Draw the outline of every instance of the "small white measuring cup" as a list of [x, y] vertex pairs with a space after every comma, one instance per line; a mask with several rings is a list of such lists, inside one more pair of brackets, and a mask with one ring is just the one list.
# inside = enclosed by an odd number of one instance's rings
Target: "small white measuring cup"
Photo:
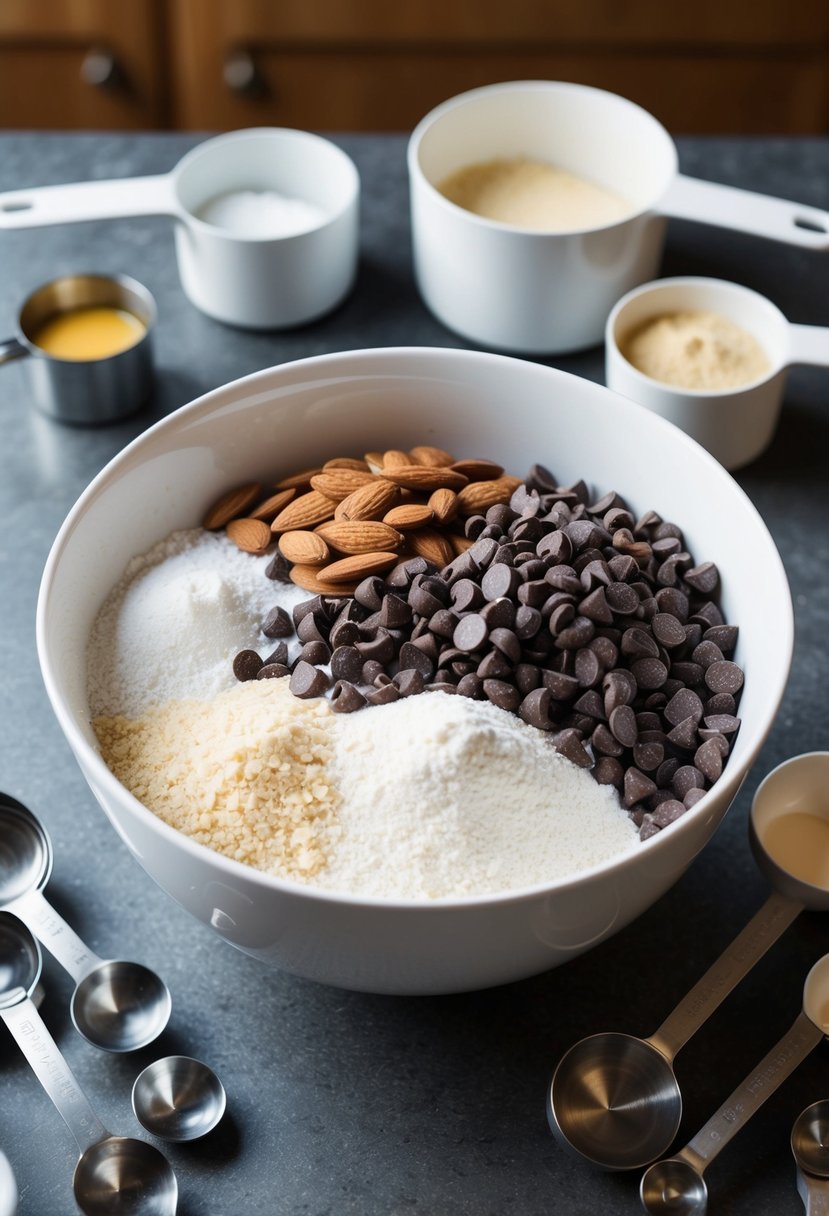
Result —
[[[359, 175], [352, 160], [331, 142], [309, 132], [280, 128], [239, 130], [206, 141], [186, 154], [169, 174], [35, 188], [0, 194], [0, 231], [74, 222], [146, 215], [166, 215], [176, 219], [175, 239], [179, 273], [184, 293], [198, 309], [220, 321], [250, 329], [282, 328], [309, 322], [334, 308], [350, 290], [356, 273], [358, 246]], [[234, 191], [270, 191], [317, 206], [325, 217], [309, 230], [270, 237], [249, 236], [199, 220], [197, 213], [209, 200]]]
[[[829, 328], [790, 323], [774, 304], [758, 292], [729, 281], [696, 277], [675, 277], [644, 284], [621, 297], [608, 317], [605, 334], [606, 374], [607, 386], [666, 418], [707, 448], [726, 469], [735, 470], [757, 458], [769, 446], [780, 416], [788, 368], [794, 364], [829, 366]], [[641, 372], [622, 355], [621, 348], [633, 332], [655, 317], [686, 311], [709, 312], [723, 315], [753, 335], [768, 357], [768, 370], [760, 377], [735, 389], [711, 391], [686, 389], [657, 381]]]

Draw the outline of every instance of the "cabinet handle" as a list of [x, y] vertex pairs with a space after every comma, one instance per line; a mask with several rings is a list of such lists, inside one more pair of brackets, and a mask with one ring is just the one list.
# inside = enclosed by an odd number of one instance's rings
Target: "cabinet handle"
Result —
[[116, 56], [108, 48], [94, 47], [87, 52], [82, 62], [80, 71], [81, 79], [84, 83], [95, 88], [108, 89], [117, 87], [123, 83], [124, 77]]
[[240, 48], [229, 52], [225, 58], [222, 72], [225, 85], [231, 92], [246, 98], [255, 98], [264, 96], [267, 90], [266, 85], [253, 57], [249, 51]]

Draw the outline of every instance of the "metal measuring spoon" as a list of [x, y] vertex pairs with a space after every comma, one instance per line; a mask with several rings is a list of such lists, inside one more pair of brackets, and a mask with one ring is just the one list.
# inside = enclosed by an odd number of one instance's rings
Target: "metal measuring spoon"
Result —
[[224, 1088], [214, 1071], [205, 1064], [193, 1058], [182, 1056], [170, 1056], [153, 1062], [139, 1074], [132, 1089], [132, 1106], [137, 1119], [147, 1131], [163, 1139], [176, 1142], [190, 1141], [205, 1135], [216, 1127], [225, 1112], [226, 1096]]
[[771, 1095], [829, 1032], [829, 955], [825, 955], [809, 971], [804, 986], [802, 1010], [790, 1029], [736, 1089], [685, 1148], [671, 1158], [657, 1162], [646, 1171], [641, 1181], [640, 1194], [645, 1211], [653, 1216], [704, 1216], [707, 1210], [708, 1191], [703, 1176], [704, 1170]]
[[803, 1200], [807, 1216], [829, 1216], [829, 1100], [821, 1100], [806, 1108], [797, 1118], [792, 1129], [790, 1143], [798, 1170], [797, 1175], [798, 1190]]
[[41, 972], [40, 948], [25, 924], [12, 914], [0, 910], [0, 1015], [41, 1083], [74, 1136], [80, 1156], [73, 1175], [73, 1193], [83, 1216], [108, 1216], [117, 1211], [120, 1216], [174, 1216], [177, 1205], [177, 1182], [171, 1166], [157, 1148], [140, 1140], [111, 1135], [96, 1116], [30, 998]]
[[682, 1097], [672, 1066], [673, 1058], [794, 920], [803, 908], [829, 911], [829, 881], [825, 887], [806, 882], [784, 869], [766, 851], [761, 839], [770, 822], [779, 816], [806, 811], [829, 820], [829, 751], [798, 756], [770, 772], [755, 794], [750, 815], [750, 842], [757, 863], [775, 890], [752, 919], [660, 1026], [647, 1040], [616, 1032], [596, 1034], [580, 1041], [567, 1051], [556, 1068], [547, 1095], [547, 1112], [550, 1128], [563, 1145], [605, 1169], [639, 1169], [666, 1153], [678, 1130], [682, 1112]]
[[50, 837], [36, 816], [18, 801], [0, 792], [0, 907], [22, 918], [76, 983], [69, 1010], [75, 1027], [94, 1046], [113, 1052], [128, 1052], [144, 1047], [158, 1037], [169, 1020], [172, 999], [165, 984], [156, 973], [141, 964], [119, 960], [104, 960], [92, 952], [52, 908], [42, 893], [52, 871], [53, 853]]

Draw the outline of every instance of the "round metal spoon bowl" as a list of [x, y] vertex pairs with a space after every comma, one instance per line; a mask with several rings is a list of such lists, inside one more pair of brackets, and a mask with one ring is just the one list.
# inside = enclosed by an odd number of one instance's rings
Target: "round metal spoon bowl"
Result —
[[90, 1042], [112, 1052], [129, 1052], [145, 1046], [156, 1039], [167, 1024], [171, 1010], [171, 998], [167, 987], [156, 973], [138, 963], [116, 960], [103, 962], [83, 978], [76, 988], [71, 1001], [71, 1015], [76, 1028]]
[[812, 1176], [820, 1178], [829, 1178], [829, 1100], [821, 1100], [806, 1108], [797, 1118], [791, 1131], [791, 1147], [796, 1162], [799, 1168]]
[[181, 1142], [197, 1139], [215, 1128], [224, 1114], [226, 1103], [225, 1090], [215, 1073], [207, 1065], [190, 1057], [170, 1056], [156, 1061], [147, 1067], [137, 1078], [132, 1090], [132, 1104], [136, 1117], [147, 1131], [165, 1140]]
[[71, 1003], [71, 1015], [77, 1030], [96, 1047], [117, 1053], [137, 1050], [155, 1040], [167, 1024], [171, 1010], [170, 992], [158, 975], [142, 964], [121, 960], [103, 961], [93, 954], [46, 902], [42, 892], [52, 871], [53, 851], [48, 833], [34, 814], [15, 799], [0, 792], [0, 907], [7, 907], [27, 922], [75, 980], [76, 986]]
[[548, 1094], [547, 1113], [551, 1129], [561, 1144], [606, 1169], [636, 1169], [653, 1160], [676, 1135], [682, 1115], [682, 1098], [670, 1061], [649, 1042], [619, 1033], [601, 1033], [578, 1042], [564, 1055], [555, 1071]]
[[701, 1174], [686, 1162], [676, 1158], [670, 1158], [652, 1165], [643, 1178], [640, 1191], [644, 1211], [662, 1216], [704, 1216], [707, 1210], [708, 1194], [707, 1186]]
[[177, 1205], [177, 1182], [168, 1161], [153, 1145], [133, 1138], [110, 1136], [87, 1149], [78, 1162], [73, 1176], [73, 1189], [76, 1201], [84, 1216], [110, 1216], [114, 1213], [142, 1216], [171, 1216]]

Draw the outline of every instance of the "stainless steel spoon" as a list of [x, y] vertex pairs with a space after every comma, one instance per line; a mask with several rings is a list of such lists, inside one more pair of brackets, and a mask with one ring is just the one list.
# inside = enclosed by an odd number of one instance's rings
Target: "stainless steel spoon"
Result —
[[682, 1113], [682, 1097], [672, 1064], [674, 1057], [804, 908], [829, 911], [829, 880], [825, 887], [804, 881], [783, 868], [769, 855], [761, 841], [771, 819], [806, 810], [829, 821], [829, 751], [796, 757], [772, 771], [756, 791], [750, 818], [750, 841], [757, 863], [775, 889], [758, 912], [649, 1039], [613, 1032], [596, 1034], [578, 1042], [564, 1054], [555, 1071], [547, 1093], [547, 1115], [552, 1132], [563, 1145], [595, 1164], [607, 1169], [639, 1169], [666, 1153], [678, 1130]]
[[22, 918], [76, 983], [70, 1009], [75, 1028], [94, 1046], [113, 1052], [129, 1052], [145, 1046], [157, 1038], [168, 1022], [171, 1009], [171, 995], [159, 975], [141, 964], [120, 960], [103, 960], [91, 951], [49, 904], [42, 893], [52, 870], [53, 852], [49, 836], [37, 817], [18, 801], [0, 792], [0, 907]]
[[737, 1088], [685, 1148], [674, 1156], [651, 1165], [642, 1178], [640, 1194], [645, 1211], [653, 1216], [704, 1216], [707, 1210], [708, 1192], [703, 1176], [704, 1170], [770, 1096], [818, 1044], [829, 1030], [829, 955], [825, 955], [811, 968], [804, 985], [803, 1008], [790, 1029]]
[[132, 1106], [137, 1119], [147, 1131], [163, 1139], [176, 1142], [190, 1141], [205, 1135], [216, 1127], [224, 1114], [226, 1103], [225, 1090], [215, 1072], [205, 1064], [193, 1058], [182, 1056], [170, 1056], [155, 1061], [142, 1071], [135, 1081], [132, 1092]]
[[167, 1160], [154, 1146], [139, 1140], [111, 1135], [95, 1114], [30, 998], [41, 972], [41, 954], [36, 941], [23, 922], [9, 912], [0, 912], [0, 1016], [75, 1138], [80, 1156], [73, 1175], [73, 1192], [80, 1211], [88, 1216], [175, 1216], [178, 1190], [175, 1175]]
[[797, 1178], [798, 1190], [803, 1200], [807, 1216], [829, 1216], [829, 1100], [821, 1100], [806, 1108], [798, 1117], [793, 1125], [790, 1143], [797, 1167]]

